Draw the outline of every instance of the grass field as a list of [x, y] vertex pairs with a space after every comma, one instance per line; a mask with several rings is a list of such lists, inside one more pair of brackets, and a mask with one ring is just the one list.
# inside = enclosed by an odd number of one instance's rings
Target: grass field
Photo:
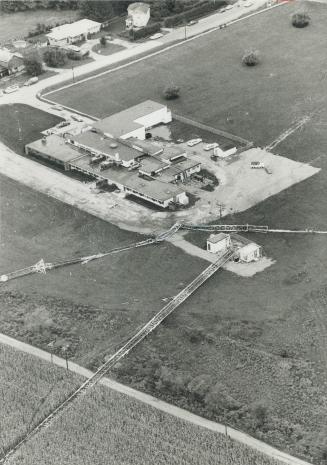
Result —
[[[50, 465], [68, 464], [120, 465], [149, 464], [226, 465], [278, 465], [278, 462], [237, 443], [220, 434], [193, 425], [103, 386], [98, 386], [81, 398], [49, 427], [25, 445], [8, 463], [25, 465], [39, 463]], [[11, 442], [30, 427], [49, 410], [82, 379], [63, 369], [0, 344], [0, 386], [1, 410], [0, 414], [1, 438], [1, 450], [7, 449]]]

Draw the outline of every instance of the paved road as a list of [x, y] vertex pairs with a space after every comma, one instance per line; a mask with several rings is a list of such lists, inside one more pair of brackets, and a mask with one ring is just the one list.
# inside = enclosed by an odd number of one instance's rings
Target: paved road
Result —
[[[116, 382], [108, 378], [103, 378], [100, 383], [118, 392], [122, 393], [162, 411], [169, 414], [196, 425], [210, 430], [214, 432], [226, 435], [238, 442], [244, 444], [285, 464], [292, 465], [312, 465], [308, 462], [304, 461], [285, 453], [258, 440], [246, 434], [222, 424], [210, 421], [191, 413], [186, 410], [179, 408], [146, 394]], [[56, 356], [51, 357], [50, 353], [12, 338], [0, 333], [0, 343], [1, 343], [42, 359], [46, 361], [51, 362], [60, 367], [66, 368], [66, 360]], [[94, 373], [70, 361], [68, 361], [69, 370], [84, 377], [89, 377]]]
[[[253, 15], [260, 14], [265, 11], [266, 0], [253, 0], [253, 4], [249, 8], [244, 7], [244, 0], [239, 0], [232, 9], [222, 13], [216, 13], [200, 20], [196, 25], [174, 29], [159, 40], [153, 41], [149, 40], [143, 43], [129, 44], [126, 49], [105, 57], [101, 56], [95, 61], [74, 68], [74, 78], [80, 77], [87, 74], [101, 69], [129, 59], [137, 58], [128, 64], [131, 65], [136, 62], [147, 59], [151, 56], [153, 51], [156, 54], [163, 53], [173, 47], [182, 46], [185, 42], [185, 31], [186, 29], [187, 40], [196, 40], [196, 38], [210, 33], [218, 29], [220, 25], [237, 21], [246, 20], [246, 18]], [[73, 84], [73, 71], [70, 69], [64, 69], [54, 76], [40, 81], [33, 86], [20, 88], [20, 91], [10, 94], [4, 94], [0, 99], [0, 104], [15, 103], [24, 103], [55, 113], [48, 105], [36, 98], [36, 94], [48, 87], [69, 81]], [[146, 56], [138, 59], [136, 56], [149, 52]], [[168, 45], [164, 49], [155, 51], [164, 45]], [[271, 8], [282, 6], [282, 4], [278, 4]], [[120, 67], [117, 65], [111, 72]]]

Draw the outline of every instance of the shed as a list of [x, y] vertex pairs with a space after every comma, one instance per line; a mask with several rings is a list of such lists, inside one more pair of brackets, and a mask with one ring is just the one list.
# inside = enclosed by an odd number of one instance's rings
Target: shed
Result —
[[216, 234], [211, 234], [209, 238], [207, 240], [207, 251], [208, 251], [212, 253], [221, 253], [225, 252], [229, 248], [230, 248], [232, 243], [230, 235], [223, 233], [220, 233]]
[[252, 242], [240, 248], [238, 252], [240, 261], [246, 262], [250, 262], [259, 260], [262, 256], [262, 247], [257, 244], [253, 242]]

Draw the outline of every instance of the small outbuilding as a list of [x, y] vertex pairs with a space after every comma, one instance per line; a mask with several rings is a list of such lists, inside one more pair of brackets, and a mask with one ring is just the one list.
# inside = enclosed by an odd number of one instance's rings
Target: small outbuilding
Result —
[[251, 242], [238, 250], [239, 258], [240, 261], [248, 263], [251, 262], [259, 260], [262, 256], [262, 247], [257, 244], [253, 242]]
[[224, 253], [228, 249], [230, 248], [232, 244], [230, 235], [223, 233], [219, 233], [217, 234], [211, 234], [209, 238], [207, 240], [207, 251], [208, 251], [212, 253]]
[[126, 21], [126, 25], [127, 29], [136, 28], [140, 28], [144, 27], [148, 24], [150, 17], [150, 7], [148, 4], [141, 2], [137, 2], [129, 5], [127, 10], [128, 14]]

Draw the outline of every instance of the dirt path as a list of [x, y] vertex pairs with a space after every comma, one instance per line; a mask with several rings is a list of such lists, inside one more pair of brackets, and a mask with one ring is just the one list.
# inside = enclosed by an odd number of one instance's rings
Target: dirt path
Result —
[[[205, 428], [217, 433], [227, 435], [236, 441], [246, 445], [285, 464], [292, 465], [311, 465], [310, 463], [299, 459], [283, 452], [242, 432], [226, 426], [222, 424], [207, 420], [183, 409], [179, 408], [146, 394], [119, 383], [108, 378], [102, 378], [99, 383], [116, 391], [129, 396], [137, 400], [147, 404], [157, 409], [200, 427]], [[0, 343], [42, 359], [51, 363], [51, 362], [60, 367], [66, 368], [66, 360], [56, 356], [51, 357], [50, 353], [12, 338], [0, 333]], [[69, 370], [84, 377], [89, 377], [94, 373], [70, 361], [68, 361]]]

